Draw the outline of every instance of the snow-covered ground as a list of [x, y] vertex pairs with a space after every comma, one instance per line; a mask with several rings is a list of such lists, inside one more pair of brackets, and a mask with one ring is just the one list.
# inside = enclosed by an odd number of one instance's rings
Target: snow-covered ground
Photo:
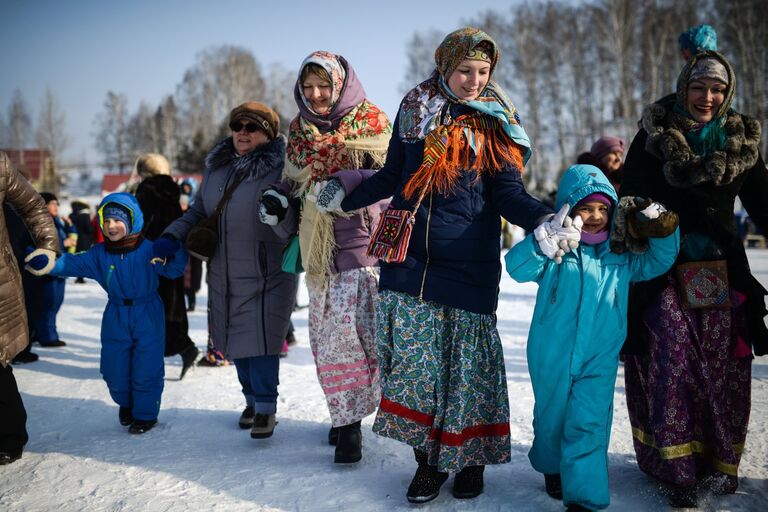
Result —
[[[502, 280], [497, 321], [505, 352], [511, 411], [512, 463], [487, 468], [485, 493], [473, 500], [459, 501], [451, 497], [449, 480], [437, 500], [419, 507], [410, 506], [403, 497], [415, 467], [410, 448], [371, 433], [372, 416], [364, 420], [364, 458], [357, 466], [333, 465], [333, 448], [327, 444], [328, 414], [316, 376], [308, 341], [306, 308], [293, 314], [299, 343], [282, 362], [277, 428], [272, 439], [252, 441], [247, 430], [240, 430], [236, 424], [243, 405], [234, 367], [196, 368], [179, 382], [180, 358], [167, 358], [165, 388], [158, 427], [144, 435], [131, 435], [117, 422], [117, 406], [112, 402], [99, 373], [99, 330], [105, 294], [95, 283], [75, 284], [70, 279], [57, 325], [67, 347], [52, 349], [35, 347], [41, 361], [13, 368], [27, 409], [30, 440], [20, 461], [0, 468], [0, 511], [250, 511], [254, 510], [321, 511], [473, 510], [560, 511], [563, 505], [544, 494], [542, 477], [530, 468], [526, 455], [530, 445], [533, 398], [526, 365], [525, 342], [534, 305], [535, 285], [518, 285], [505, 276]], [[735, 496], [704, 498], [701, 510], [768, 510], [768, 360], [760, 357], [753, 366], [753, 397], [750, 430], [740, 470], [740, 488]], [[612, 509], [624, 511], [665, 510], [666, 506], [653, 484], [636, 466], [626, 408], [622, 371], [617, 380], [610, 458]], [[749, 250], [753, 270], [764, 285], [768, 285], [768, 250]], [[191, 313], [191, 335], [201, 349], [206, 346], [205, 310]], [[207, 302], [204, 289], [197, 304]]]

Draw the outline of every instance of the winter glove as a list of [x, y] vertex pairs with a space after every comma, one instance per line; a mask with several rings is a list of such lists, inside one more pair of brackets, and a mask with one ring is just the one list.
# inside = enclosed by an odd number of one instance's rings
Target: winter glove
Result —
[[39, 248], [31, 251], [25, 258], [25, 269], [35, 276], [40, 276], [48, 274], [54, 267], [56, 260], [56, 253], [50, 250]]
[[543, 254], [554, 261], [558, 264], [562, 262], [562, 256], [566, 253], [577, 248], [581, 235], [581, 229], [583, 222], [580, 217], [573, 219], [567, 215], [571, 205], [566, 204], [549, 220], [544, 222], [534, 229], [534, 235]]
[[660, 238], [665, 237], [673, 233], [677, 227], [679, 219], [676, 213], [667, 210], [664, 206], [649, 199], [641, 199], [637, 201], [637, 210], [628, 218], [628, 230], [630, 235], [636, 239], [649, 237], [654, 238]]
[[260, 222], [267, 225], [274, 226], [283, 220], [287, 212], [288, 206], [288, 200], [283, 194], [276, 190], [268, 189], [263, 193], [259, 210], [259, 214]]
[[345, 191], [340, 180], [332, 178], [317, 184], [315, 192], [317, 208], [319, 212], [327, 213], [339, 210], [341, 203], [346, 195]]
[[166, 261], [174, 256], [181, 246], [180, 242], [171, 235], [165, 234], [155, 241], [153, 245], [153, 252], [151, 262], [154, 263], [165, 263]]

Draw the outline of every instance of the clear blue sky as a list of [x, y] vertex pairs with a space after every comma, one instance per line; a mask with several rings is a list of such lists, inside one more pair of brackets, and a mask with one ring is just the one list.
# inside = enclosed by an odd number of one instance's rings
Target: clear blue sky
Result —
[[344, 55], [355, 68], [371, 100], [393, 117], [400, 100], [399, 86], [405, 75], [407, 44], [415, 32], [436, 29], [446, 34], [488, 9], [506, 13], [517, 0], [329, 0], [325, 1], [157, 0], [116, 1], [104, 0], [0, 0], [0, 110], [7, 123], [9, 105], [15, 88], [21, 89], [34, 124], [46, 85], [54, 91], [67, 117], [67, 132], [74, 141], [64, 156], [72, 160], [85, 154], [90, 164], [98, 158], [93, 147], [94, 120], [109, 89], [126, 94], [132, 113], [143, 100], [155, 106], [165, 95], [174, 93], [186, 70], [194, 64], [196, 54], [209, 46], [228, 44], [250, 48], [265, 71], [274, 62], [292, 71], [311, 50], [323, 49]]

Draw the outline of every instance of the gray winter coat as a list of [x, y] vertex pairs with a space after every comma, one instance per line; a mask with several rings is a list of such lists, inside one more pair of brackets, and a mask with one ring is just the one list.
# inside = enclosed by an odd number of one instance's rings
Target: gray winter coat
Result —
[[238, 173], [247, 173], [247, 177], [241, 182], [228, 202], [219, 220], [219, 243], [208, 267], [208, 292], [210, 311], [209, 320], [213, 345], [230, 359], [276, 354], [280, 352], [294, 305], [298, 276], [281, 271], [282, 252], [297, 221], [290, 212], [277, 227], [270, 227], [259, 222], [260, 197], [267, 187], [280, 181], [285, 157], [285, 140], [282, 135], [241, 157], [236, 156], [231, 137], [223, 140], [213, 148], [207, 157], [205, 173], [195, 202], [182, 217], [173, 222], [164, 232], [184, 241], [191, 228], [201, 220], [212, 214], [227, 187]]

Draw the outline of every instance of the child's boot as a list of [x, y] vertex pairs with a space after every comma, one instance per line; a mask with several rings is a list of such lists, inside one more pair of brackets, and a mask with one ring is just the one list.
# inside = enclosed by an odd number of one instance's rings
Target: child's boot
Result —
[[137, 420], [135, 419], [129, 428], [129, 433], [134, 434], [142, 434], [152, 429], [156, 424], [158, 420]]
[[241, 429], [248, 429], [252, 428], [255, 412], [253, 406], [246, 406], [241, 415], [239, 419], [238, 424]]
[[361, 427], [361, 421], [356, 422], [348, 425], [342, 426], [338, 428], [338, 438], [335, 452], [334, 463], [355, 463], [361, 460], [362, 456], [361, 449], [362, 438]]
[[561, 500], [563, 499], [561, 478], [560, 474], [545, 474], [545, 487], [547, 494], [551, 497], [555, 499]]
[[255, 413], [251, 430], [250, 437], [254, 439], [261, 439], [271, 437], [273, 434], [274, 428], [276, 423], [275, 414], [269, 414]]
[[128, 426], [132, 424], [134, 420], [132, 416], [132, 409], [128, 407], [119, 407], [119, 418], [120, 424], [124, 426]]
[[483, 475], [485, 466], [481, 465], [479, 466], [470, 466], [466, 467], [456, 474], [452, 492], [454, 497], [458, 499], [470, 499], [476, 497], [482, 493], [484, 485]]
[[424, 503], [432, 500], [438, 496], [440, 488], [448, 477], [448, 473], [439, 472], [436, 466], [428, 464], [427, 452], [415, 449], [414, 452], [418, 467], [414, 476], [408, 488], [406, 496], [408, 501], [412, 503]]

